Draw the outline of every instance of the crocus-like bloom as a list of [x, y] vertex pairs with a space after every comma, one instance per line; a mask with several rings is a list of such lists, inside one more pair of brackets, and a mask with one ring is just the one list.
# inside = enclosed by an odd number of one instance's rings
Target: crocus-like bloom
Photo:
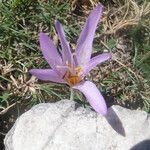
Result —
[[91, 58], [92, 48], [93, 41], [96, 28], [102, 13], [102, 6], [99, 4], [91, 13], [88, 18], [85, 24], [78, 40], [75, 53], [72, 53], [68, 41], [66, 40], [64, 31], [61, 24], [57, 21], [55, 22], [55, 26], [57, 31], [61, 46], [62, 51], [61, 49], [60, 54], [57, 50], [55, 46], [49, 37], [43, 33], [39, 33], [40, 46], [44, 57], [48, 63], [50, 65], [51, 69], [31, 69], [29, 72], [33, 75], [42, 80], [68, 84], [71, 88], [76, 89], [80, 91], [84, 94], [88, 101], [95, 111], [103, 115], [106, 115], [107, 111], [107, 109], [105, 101], [103, 97], [100, 92], [95, 85], [95, 84], [89, 81], [84, 81], [84, 77], [88, 74], [90, 70], [100, 63], [101, 63], [111, 58], [111, 54], [109, 53], [104, 53]]

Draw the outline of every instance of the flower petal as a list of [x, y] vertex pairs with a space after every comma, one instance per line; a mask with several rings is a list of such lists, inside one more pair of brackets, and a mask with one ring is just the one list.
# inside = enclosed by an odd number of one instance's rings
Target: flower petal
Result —
[[84, 66], [90, 59], [92, 51], [92, 46], [95, 32], [96, 28], [97, 25], [102, 14], [102, 5], [100, 4], [93, 10], [92, 11], [87, 20], [84, 26], [79, 38], [77, 42], [77, 47], [76, 51], [78, 62], [78, 64]]
[[50, 81], [60, 83], [67, 83], [62, 79], [61, 79], [59, 75], [54, 71], [51, 69], [33, 69], [29, 70], [30, 73], [38, 78], [38, 79], [46, 81]]
[[90, 60], [85, 68], [85, 74], [86, 74], [99, 64], [111, 58], [111, 54], [109, 53], [104, 53], [99, 55], [98, 55], [94, 57]]
[[95, 84], [89, 81], [86, 81], [84, 82], [74, 86], [73, 88], [80, 90], [85, 96], [89, 102], [91, 106], [92, 106], [95, 111], [103, 115], [106, 115], [107, 113], [107, 109], [105, 101], [103, 97], [100, 92], [95, 85]]
[[65, 37], [65, 34], [62, 26], [58, 20], [55, 21], [55, 25], [59, 38], [59, 39], [61, 43], [62, 51], [62, 55], [64, 63], [69, 62], [67, 63], [71, 64], [73, 63], [73, 59], [69, 44]]
[[56, 65], [60, 65], [62, 64], [62, 60], [55, 46], [49, 37], [43, 33], [40, 33], [39, 35], [40, 45], [42, 52], [43, 55], [46, 60], [53, 69], [54, 69]]

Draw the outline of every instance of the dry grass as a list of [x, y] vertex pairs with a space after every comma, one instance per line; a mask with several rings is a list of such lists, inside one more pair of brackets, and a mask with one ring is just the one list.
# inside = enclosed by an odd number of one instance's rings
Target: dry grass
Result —
[[[123, 29], [124, 30], [134, 26], [138, 25], [142, 18], [148, 17], [150, 14], [150, 2], [146, 2], [146, 0], [143, 4], [139, 5], [133, 0], [125, 0], [124, 3], [120, 3], [118, 2], [116, 7], [112, 8], [113, 7], [108, 6], [108, 8], [104, 13], [103, 21], [104, 25], [104, 33], [107, 34], [116, 34]], [[144, 21], [143, 24], [143, 25], [148, 27], [145, 23]]]

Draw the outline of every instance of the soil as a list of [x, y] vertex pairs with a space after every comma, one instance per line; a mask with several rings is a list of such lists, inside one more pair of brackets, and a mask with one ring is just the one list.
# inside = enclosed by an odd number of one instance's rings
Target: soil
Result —
[[17, 118], [22, 114], [28, 110], [29, 110], [28, 106], [19, 104], [16, 104], [16, 105], [7, 111], [4, 115], [0, 115], [0, 150], [4, 150], [4, 143], [3, 145], [4, 141], [3, 141], [5, 137], [5, 136], [14, 124]]

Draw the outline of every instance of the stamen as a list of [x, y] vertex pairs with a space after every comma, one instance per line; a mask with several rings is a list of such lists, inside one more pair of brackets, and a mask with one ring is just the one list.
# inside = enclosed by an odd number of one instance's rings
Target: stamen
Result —
[[[67, 64], [66, 66], [66, 68], [68, 68], [65, 72], [62, 78], [63, 79], [68, 83], [68, 85], [72, 86], [78, 83], [82, 80], [81, 73], [82, 75], [82, 68], [80, 67], [75, 67], [75, 66], [71, 64]], [[61, 68], [63, 66], [57, 66], [57, 68]], [[65, 62], [67, 63], [67, 61]]]

